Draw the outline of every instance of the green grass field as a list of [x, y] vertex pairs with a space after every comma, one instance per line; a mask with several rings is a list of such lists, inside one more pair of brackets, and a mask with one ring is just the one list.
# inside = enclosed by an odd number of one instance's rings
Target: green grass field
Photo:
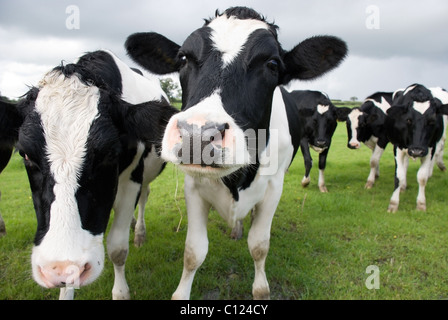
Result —
[[[436, 169], [426, 188], [427, 212], [415, 211], [417, 191], [416, 172], [420, 162], [410, 162], [408, 174], [408, 189], [401, 195], [399, 211], [395, 214], [387, 213], [387, 208], [394, 184], [394, 164], [391, 145], [387, 147], [380, 165], [381, 176], [371, 191], [363, 189], [369, 169], [370, 150], [364, 146], [359, 150], [348, 150], [345, 123], [340, 123], [334, 136], [326, 171], [327, 194], [319, 193], [317, 185], [317, 154], [312, 151], [315, 165], [311, 172], [311, 185], [305, 190], [300, 184], [304, 171], [303, 158], [299, 151], [286, 177], [283, 195], [273, 221], [270, 249], [266, 264], [266, 271], [271, 290], [271, 299], [448, 299], [448, 214], [446, 206], [446, 196], [448, 188], [448, 174]], [[130, 251], [126, 266], [127, 277], [132, 299], [169, 299], [176, 288], [182, 272], [184, 243], [187, 223], [183, 192], [183, 174], [169, 164], [160, 177], [152, 184], [150, 198], [146, 208], [147, 240], [143, 247], [135, 249], [130, 238]], [[58, 299], [58, 290], [41, 289], [31, 278], [30, 256], [36, 223], [27, 177], [20, 157], [16, 154], [0, 178], [1, 201], [0, 211], [6, 223], [7, 235], [0, 239], [0, 299]], [[212, 211], [209, 216], [209, 252], [206, 260], [197, 273], [192, 290], [192, 299], [250, 299], [254, 270], [246, 242], [250, 221], [249, 216], [244, 222], [244, 236], [240, 241], [230, 240], [230, 229], [217, 213]], [[113, 282], [113, 266], [107, 257], [105, 268], [99, 279], [93, 284], [75, 291], [75, 299], [110, 299]], [[372, 283], [366, 270], [371, 265], [377, 266], [379, 271], [379, 289], [368, 289], [365, 282]]]

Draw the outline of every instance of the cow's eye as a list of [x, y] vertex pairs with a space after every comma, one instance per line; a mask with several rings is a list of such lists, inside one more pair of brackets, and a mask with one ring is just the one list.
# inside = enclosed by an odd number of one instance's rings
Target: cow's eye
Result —
[[186, 65], [188, 61], [187, 56], [185, 55], [180, 55], [179, 59], [180, 63], [180, 67], [182, 67]]
[[406, 121], [408, 125], [412, 125], [412, 119], [408, 118]]
[[271, 59], [267, 61], [267, 64], [266, 64], [269, 69], [276, 72], [277, 70], [278, 72], [278, 65], [279, 67], [278, 61], [274, 59]]

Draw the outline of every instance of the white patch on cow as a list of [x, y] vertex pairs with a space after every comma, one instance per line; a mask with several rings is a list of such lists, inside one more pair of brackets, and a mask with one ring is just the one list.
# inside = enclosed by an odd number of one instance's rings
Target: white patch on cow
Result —
[[376, 101], [373, 99], [366, 99], [365, 102], [368, 101], [370, 101], [385, 114], [386, 114], [387, 111], [391, 106], [388, 102], [384, 97], [381, 97], [381, 101], [380, 102]]
[[448, 92], [443, 89], [439, 87], [433, 87], [435, 88], [430, 88], [431, 93], [433, 97], [439, 99], [442, 103], [443, 104], [448, 104]]
[[318, 104], [317, 107], [317, 112], [321, 114], [323, 114], [329, 110], [329, 105], [322, 105]]
[[358, 148], [360, 147], [360, 143], [357, 138], [357, 129], [359, 125], [359, 117], [363, 114], [359, 109], [355, 109], [353, 110], [352, 110], [348, 116], [348, 117], [350, 121], [350, 130], [351, 128], [352, 137], [349, 142], [349, 144], [355, 146], [355, 144]]
[[428, 108], [429, 110], [430, 105], [430, 101], [420, 102], [418, 102], [414, 101], [413, 106], [414, 110], [415, 110], [420, 113], [423, 114], [425, 113]]
[[[81, 172], [86, 152], [86, 145], [89, 131], [92, 123], [99, 115], [97, 107], [100, 94], [98, 87], [85, 85], [76, 75], [67, 77], [59, 71], [50, 71], [39, 84], [40, 91], [35, 103], [35, 107], [40, 116], [46, 143], [46, 154], [55, 183], [53, 191], [55, 197], [50, 209], [50, 218], [49, 229], [38, 246], [34, 247], [32, 256], [33, 272], [38, 283], [43, 284], [39, 276], [40, 268], [55, 261], [70, 261], [81, 266], [90, 261], [92, 268], [90, 272], [94, 274], [98, 268], [98, 275], [104, 263], [104, 250], [102, 242], [102, 235], [95, 236], [82, 228], [80, 217], [75, 196], [79, 186], [77, 180]], [[101, 260], [92, 262], [93, 257]], [[88, 277], [93, 281], [96, 277]]]
[[125, 101], [132, 104], [137, 104], [149, 101], [161, 101], [164, 97], [168, 102], [169, 100], [167, 96], [160, 86], [160, 81], [155, 77], [147, 78], [149, 77], [144, 77], [134, 71], [109, 50], [103, 50], [112, 56], [120, 72], [122, 80], [122, 93], [121, 98]]
[[223, 64], [223, 68], [230, 64], [238, 55], [243, 48], [249, 37], [253, 32], [259, 29], [269, 29], [268, 24], [262, 21], [250, 19], [240, 20], [233, 16], [229, 17], [223, 15], [216, 18], [207, 26], [212, 29], [211, 38], [214, 44], [214, 47], [222, 53]]

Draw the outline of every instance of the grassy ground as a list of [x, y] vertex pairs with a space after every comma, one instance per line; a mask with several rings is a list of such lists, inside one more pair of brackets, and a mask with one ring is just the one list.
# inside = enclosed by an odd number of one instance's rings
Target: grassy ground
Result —
[[[272, 225], [271, 248], [265, 265], [273, 299], [446, 299], [448, 295], [448, 218], [446, 206], [447, 174], [436, 169], [427, 186], [427, 212], [415, 211], [417, 190], [416, 173], [419, 163], [411, 161], [408, 173], [408, 188], [401, 196], [400, 210], [394, 215], [386, 212], [393, 187], [394, 165], [391, 146], [388, 146], [381, 162], [381, 176], [372, 190], [365, 190], [364, 186], [368, 173], [370, 151], [364, 146], [359, 150], [348, 150], [345, 123], [340, 123], [334, 137], [327, 164], [326, 179], [329, 194], [319, 193], [317, 185], [317, 156], [312, 150], [315, 166], [311, 172], [312, 182], [306, 190], [301, 187], [300, 181], [304, 173], [303, 158], [299, 152], [286, 177], [283, 195]], [[154, 183], [146, 210], [148, 237], [143, 247], [135, 248], [130, 239], [131, 247], [126, 267], [132, 299], [169, 299], [176, 288], [182, 271], [182, 258], [187, 222], [183, 194], [183, 174], [169, 164], [166, 169]], [[42, 289], [31, 279], [30, 256], [36, 224], [27, 178], [20, 157], [16, 155], [0, 178], [1, 201], [0, 210], [6, 223], [7, 235], [0, 239], [0, 299], [57, 299], [59, 291]], [[251, 219], [246, 219], [243, 239], [236, 241], [229, 239], [230, 230], [216, 212], [211, 212], [209, 220], [209, 255], [197, 273], [192, 290], [192, 299], [250, 299], [254, 271], [246, 240]], [[76, 291], [75, 299], [110, 299], [113, 282], [112, 263], [106, 258], [105, 271], [94, 284]], [[372, 283], [366, 270], [371, 264], [379, 268], [379, 289], [368, 290], [365, 282]]]

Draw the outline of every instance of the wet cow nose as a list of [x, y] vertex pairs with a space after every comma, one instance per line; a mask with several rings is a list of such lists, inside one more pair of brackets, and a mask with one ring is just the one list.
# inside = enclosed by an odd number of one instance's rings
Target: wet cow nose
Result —
[[39, 271], [41, 279], [49, 288], [58, 287], [62, 287], [68, 285], [77, 286], [87, 277], [89, 272], [91, 268], [91, 264], [87, 263], [80, 265], [70, 261], [63, 261], [61, 262], [53, 262], [48, 264], [44, 266], [39, 267]]
[[226, 131], [229, 127], [229, 123], [207, 123], [202, 126], [195, 124], [191, 124], [186, 121], [178, 121], [177, 126], [181, 139], [181, 146], [178, 153], [178, 157], [183, 164], [200, 164], [201, 166], [222, 164], [218, 162], [222, 157], [223, 148], [222, 147]]

